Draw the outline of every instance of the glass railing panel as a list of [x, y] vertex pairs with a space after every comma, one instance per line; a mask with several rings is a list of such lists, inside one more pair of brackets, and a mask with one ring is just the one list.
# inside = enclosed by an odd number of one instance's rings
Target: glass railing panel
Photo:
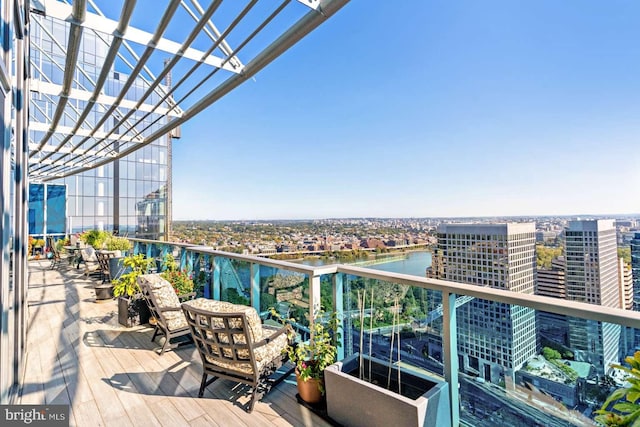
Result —
[[[266, 323], [275, 322], [280, 322], [285, 319], [289, 319], [294, 330], [300, 335], [301, 339], [307, 339], [309, 332], [309, 279], [308, 275], [281, 268], [260, 265], [260, 311]], [[273, 319], [269, 312], [271, 308], [275, 309], [278, 319]]]
[[460, 416], [464, 423], [476, 426], [508, 426], [531, 425], [560, 426], [593, 425], [594, 411], [600, 408], [609, 393], [624, 383], [621, 373], [611, 369], [611, 363], [618, 363], [627, 355], [632, 354], [638, 343], [634, 330], [609, 323], [598, 322], [533, 310], [528, 308], [478, 299], [469, 299], [457, 308], [460, 396]]
[[441, 376], [443, 372], [442, 349], [442, 324], [441, 293], [414, 286], [405, 285], [356, 276], [346, 275], [343, 298], [344, 310], [344, 337], [346, 358], [360, 352], [361, 347], [363, 354], [372, 356], [416, 372], [422, 372]]
[[245, 305], [251, 305], [251, 266], [249, 262], [221, 257], [217, 257], [215, 262], [219, 262], [220, 274], [220, 299], [231, 303]]

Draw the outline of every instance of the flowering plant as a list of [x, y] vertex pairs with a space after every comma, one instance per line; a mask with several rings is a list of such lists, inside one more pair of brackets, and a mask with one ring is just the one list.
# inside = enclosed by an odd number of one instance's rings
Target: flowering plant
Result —
[[[283, 350], [288, 356], [290, 361], [295, 364], [296, 372], [300, 379], [306, 382], [310, 379], [316, 379], [320, 380], [319, 385], [320, 390], [324, 395], [324, 387], [322, 382], [324, 369], [335, 362], [337, 357], [337, 349], [340, 344], [340, 340], [339, 323], [337, 313], [333, 312], [328, 316], [324, 311], [319, 311], [311, 328], [312, 337], [307, 341], [300, 342], [289, 345]], [[271, 307], [270, 311], [273, 317], [283, 320], [275, 310]], [[289, 323], [295, 319], [285, 319]], [[289, 342], [293, 342], [292, 336]], [[291, 330], [292, 335], [296, 333]]]
[[175, 290], [176, 294], [183, 295], [188, 293], [193, 292], [194, 287], [194, 283], [192, 279], [189, 274], [185, 271], [177, 270], [173, 271], [167, 270], [161, 273], [161, 277], [170, 282]]

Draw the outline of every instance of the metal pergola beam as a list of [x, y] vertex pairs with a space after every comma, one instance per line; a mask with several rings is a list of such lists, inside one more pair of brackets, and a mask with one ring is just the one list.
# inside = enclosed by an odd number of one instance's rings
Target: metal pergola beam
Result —
[[[31, 93], [40, 95], [45, 103], [56, 105], [52, 115], [50, 108], [42, 108], [34, 98], [30, 138], [39, 140], [30, 141], [29, 171], [32, 178], [47, 181], [77, 174], [106, 164], [129, 155], [173, 131], [249, 79], [344, 6], [349, 0], [281, 0], [279, 5], [253, 10], [259, 0], [247, 0], [238, 8], [238, 0], [227, 0], [231, 6], [225, 10], [226, 28], [219, 30], [212, 20], [226, 0], [214, 0], [204, 9], [197, 0], [167, 0], [152, 33], [129, 24], [135, 17], [136, 1], [124, 1], [118, 21], [103, 15], [95, 0], [74, 0], [70, 6], [66, 0], [43, 0], [44, 7], [33, 11], [41, 33], [54, 44], [54, 55], [41, 47], [36, 49], [41, 62], [32, 64], [39, 76], [31, 82]], [[99, 64], [87, 73], [78, 60], [83, 29], [105, 48]], [[180, 43], [169, 41], [167, 28], [178, 20], [176, 13], [180, 7], [193, 22], [193, 26], [184, 28], [184, 20], [179, 21], [186, 38]], [[61, 21], [70, 27], [66, 46], [53, 36], [57, 28], [45, 20]], [[290, 20], [275, 19], [285, 10], [294, 9], [299, 16], [294, 24], [277, 31], [272, 28]], [[241, 64], [238, 54], [251, 44], [254, 52], [245, 65]], [[157, 68], [157, 58], [151, 59], [155, 52], [171, 53], [162, 66]], [[120, 74], [118, 83], [105, 93], [106, 84], [115, 72]], [[175, 72], [177, 83], [165, 86], [162, 80]], [[54, 73], [64, 72], [62, 82], [47, 74], [50, 70]], [[212, 78], [220, 72], [228, 73], [218, 84]], [[204, 50], [201, 35], [212, 43]], [[234, 48], [229, 44], [230, 37], [238, 44]], [[228, 17], [232, 10], [239, 11], [235, 17]], [[255, 44], [263, 44], [263, 48], [255, 50]], [[187, 67], [177, 68], [183, 61], [187, 63]], [[128, 43], [137, 44], [140, 49], [134, 49]], [[205, 67], [204, 73], [195, 73], [201, 67]], [[64, 53], [64, 68], [59, 53]], [[213, 56], [218, 51], [223, 57]], [[201, 45], [194, 47], [196, 39]]]
[[[181, 44], [162, 37], [154, 39], [154, 34], [132, 27], [127, 30], [126, 34], [122, 31], [118, 31], [121, 22], [117, 21], [92, 13], [88, 13], [86, 19], [79, 26], [99, 32], [109, 34], [117, 39], [129, 41], [141, 45], [148, 45], [150, 41], [155, 39], [154, 43], [154, 48], [167, 53], [174, 54], [180, 50]], [[46, 15], [67, 22], [72, 22], [72, 18], [70, 15], [71, 6], [54, 0], [44, 0], [46, 11]], [[201, 60], [206, 64], [215, 67], [220, 67], [224, 59], [209, 54], [203, 61], [203, 52], [197, 49], [189, 48], [183, 52], [183, 57], [196, 61]], [[230, 64], [226, 66], [227, 71], [234, 72], [240, 71]], [[129, 1], [126, 1], [124, 7], [128, 7]]]
[[[71, 85], [73, 81], [77, 63], [83, 29], [81, 25], [86, 16], [86, 0], [75, 0], [72, 7], [72, 12], [70, 20], [71, 26], [69, 37], [65, 63], [65, 70], [63, 80], [62, 89], [59, 95], [60, 99], [57, 106], [49, 129], [39, 144], [39, 150], [43, 147], [52, 136], [64, 112], [65, 107], [68, 101], [68, 95], [71, 89]], [[32, 157], [34, 153], [29, 156]]]

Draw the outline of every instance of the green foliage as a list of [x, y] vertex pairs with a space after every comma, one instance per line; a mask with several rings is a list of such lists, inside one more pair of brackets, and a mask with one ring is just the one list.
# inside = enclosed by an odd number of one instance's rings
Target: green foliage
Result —
[[194, 283], [189, 274], [185, 271], [179, 271], [181, 270], [173, 271], [168, 270], [161, 273], [161, 277], [170, 282], [174, 289], [177, 295], [182, 295], [193, 292], [194, 287]]
[[162, 265], [162, 270], [165, 271], [176, 271], [179, 269], [179, 265], [172, 254], [167, 253], [163, 258]]
[[553, 258], [563, 255], [563, 247], [548, 247], [540, 244], [536, 246], [537, 268], [551, 268], [551, 262]]
[[561, 355], [558, 351], [548, 347], [544, 347], [542, 351], [542, 353], [546, 360], [550, 361], [560, 359]]
[[[284, 350], [287, 354], [290, 360], [295, 366], [300, 378], [304, 381], [311, 379], [322, 379], [324, 369], [335, 362], [337, 357], [337, 349], [340, 344], [341, 334], [339, 330], [339, 322], [337, 313], [333, 312], [327, 317], [324, 311], [320, 311], [316, 314], [312, 329], [312, 336], [309, 341], [297, 343], [289, 346]], [[269, 309], [273, 318], [279, 319], [289, 323], [295, 319], [283, 319], [273, 307]], [[289, 333], [291, 343], [295, 337], [295, 332], [291, 328]], [[324, 394], [324, 387], [320, 381], [321, 392]]]
[[266, 311], [272, 309], [270, 308], [274, 306], [277, 304], [277, 300], [275, 296], [267, 293], [262, 293], [260, 299], [261, 311]]
[[117, 250], [124, 251], [130, 251], [132, 246], [131, 243], [127, 238], [123, 237], [113, 236], [111, 235], [105, 240], [104, 245], [107, 250], [113, 251]]
[[600, 410], [596, 411], [599, 415], [594, 419], [598, 422], [610, 426], [630, 426], [635, 427], [640, 426], [640, 351], [636, 351], [633, 356], [626, 357], [625, 361], [630, 367], [615, 364], [611, 366], [629, 374], [631, 376], [627, 379], [628, 387], [619, 388], [612, 392], [602, 406]]
[[69, 238], [65, 237], [65, 238], [58, 239], [55, 243], [56, 250], [61, 253], [64, 249], [64, 245], [65, 246], [71, 245], [70, 244]]
[[102, 249], [105, 243], [112, 235], [108, 232], [95, 229], [94, 230], [90, 230], [83, 233], [79, 236], [80, 240], [96, 249]]
[[140, 292], [140, 289], [137, 283], [137, 276], [148, 273], [150, 265], [153, 263], [153, 259], [146, 259], [143, 253], [137, 255], [131, 255], [124, 258], [123, 263], [124, 267], [130, 267], [131, 271], [122, 275], [120, 278], [113, 281], [113, 292], [115, 297], [124, 296], [130, 297]]
[[198, 272], [193, 279], [194, 281], [194, 290], [196, 293], [196, 297], [199, 298], [204, 297], [204, 291], [206, 280], [206, 273], [203, 271]]
[[570, 384], [568, 383], [573, 383], [577, 380], [579, 376], [575, 370], [569, 366], [565, 365], [564, 363], [559, 360], [555, 359], [550, 360], [550, 362], [565, 374], [568, 378], [565, 382], [565, 383]]
[[623, 259], [626, 265], [631, 265], [631, 250], [630, 246], [626, 246], [624, 247], [618, 247], [617, 252], [618, 250], [618, 257]]
[[232, 288], [222, 289], [222, 300], [235, 304], [246, 305], [250, 304], [249, 298], [243, 296], [238, 293], [236, 289]]

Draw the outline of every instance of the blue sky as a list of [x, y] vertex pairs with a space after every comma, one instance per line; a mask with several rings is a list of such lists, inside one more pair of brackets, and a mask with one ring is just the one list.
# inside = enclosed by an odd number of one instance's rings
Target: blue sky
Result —
[[174, 219], [270, 219], [279, 218], [477, 216], [563, 214], [607, 214], [640, 212], [640, 2], [628, 1], [371, 1], [355, 0], [256, 76], [181, 128], [183, 137], [173, 144]]

